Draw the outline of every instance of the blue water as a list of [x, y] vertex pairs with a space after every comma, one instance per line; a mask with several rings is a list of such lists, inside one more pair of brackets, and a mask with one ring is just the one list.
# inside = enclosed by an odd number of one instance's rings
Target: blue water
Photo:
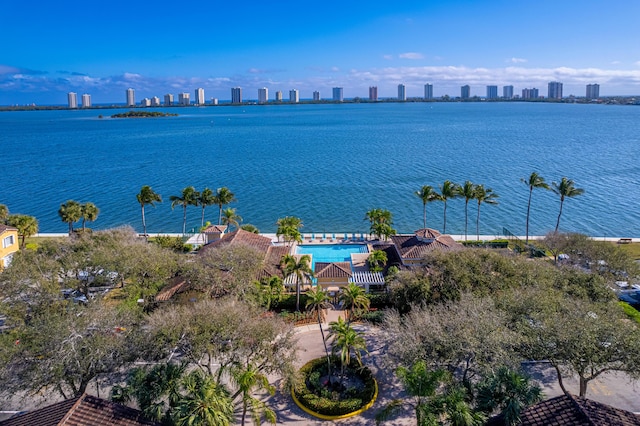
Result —
[[[466, 179], [492, 188], [500, 197], [498, 206], [482, 205], [480, 234], [501, 233], [504, 226], [516, 234], [524, 234], [528, 188], [519, 180], [535, 170], [550, 182], [568, 176], [586, 193], [565, 202], [560, 228], [600, 236], [640, 236], [640, 108], [632, 106], [524, 103], [397, 103], [389, 104], [296, 105], [189, 108], [169, 110], [180, 116], [155, 119], [97, 119], [122, 110], [0, 112], [0, 145], [3, 151], [0, 202], [9, 206], [11, 212], [34, 215], [39, 219], [41, 232], [65, 232], [67, 227], [56, 214], [60, 204], [69, 199], [94, 202], [102, 211], [92, 228], [101, 229], [128, 224], [141, 231], [140, 208], [135, 198], [142, 185], [151, 185], [166, 201], [146, 211], [149, 232], [179, 232], [182, 227], [182, 209], [171, 210], [168, 199], [190, 184], [198, 188], [228, 186], [239, 200], [232, 205], [247, 223], [255, 224], [262, 232], [274, 232], [276, 219], [290, 214], [303, 218], [303, 232], [368, 232], [365, 211], [376, 207], [389, 209], [394, 215], [394, 227], [400, 232], [410, 232], [422, 227], [422, 203], [413, 193], [425, 184], [436, 186], [448, 179], [461, 183]], [[559, 208], [559, 197], [549, 191], [534, 191], [529, 233], [542, 234], [554, 228]], [[464, 233], [464, 200], [453, 200], [447, 204], [447, 233]], [[429, 203], [427, 225], [442, 230], [443, 203]], [[188, 228], [200, 225], [200, 208], [188, 208]], [[476, 204], [469, 204], [469, 234], [475, 234]], [[216, 206], [206, 209], [207, 220], [217, 222]]]

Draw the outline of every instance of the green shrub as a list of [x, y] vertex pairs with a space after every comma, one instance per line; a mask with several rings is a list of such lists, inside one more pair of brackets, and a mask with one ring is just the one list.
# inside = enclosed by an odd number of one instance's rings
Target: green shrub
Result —
[[[285, 293], [279, 301], [272, 303], [272, 309], [278, 311], [294, 311], [296, 308], [296, 297], [295, 293]], [[305, 311], [306, 302], [308, 298], [304, 293], [301, 293], [300, 298], [300, 309]]]
[[381, 293], [368, 293], [368, 297], [370, 301], [370, 308], [381, 309], [387, 308], [392, 305], [390, 300], [389, 293], [385, 292]]
[[632, 306], [629, 304], [625, 302], [618, 302], [619, 304], [623, 309], [625, 314], [631, 319], [637, 323], [640, 323], [640, 312]]
[[384, 319], [385, 314], [383, 310], [371, 310], [373, 311], [368, 311], [361, 314], [357, 315], [355, 319], [368, 322], [374, 325], [378, 325], [382, 323]]

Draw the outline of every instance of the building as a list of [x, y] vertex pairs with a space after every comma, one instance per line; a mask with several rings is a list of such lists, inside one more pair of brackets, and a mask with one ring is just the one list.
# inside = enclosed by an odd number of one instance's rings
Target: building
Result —
[[548, 99], [562, 99], [563, 95], [562, 93], [563, 91], [563, 84], [560, 82], [549, 82], [548, 85], [548, 96], [547, 94]]
[[461, 244], [456, 242], [451, 236], [442, 234], [436, 230], [428, 228], [416, 230], [413, 235], [397, 235], [391, 236], [391, 240], [396, 248], [403, 266], [412, 266], [424, 264], [424, 258], [426, 254], [435, 250], [458, 250], [464, 248]]
[[218, 98], [212, 98], [211, 100], [211, 104], [214, 105], [218, 105], [219, 101], [218, 102]]
[[291, 89], [289, 93], [289, 102], [292, 103], [298, 103], [299, 101], [299, 91], [296, 89]]
[[258, 102], [261, 103], [267, 103], [268, 101], [268, 88], [264, 87], [258, 89]]
[[588, 84], [586, 87], [586, 98], [589, 99], [598, 99], [599, 97], [599, 84]]
[[135, 90], [132, 88], [128, 88], [126, 91], [126, 105], [130, 107], [136, 106], [135, 105]]
[[433, 99], [433, 85], [431, 84], [425, 84], [424, 87], [424, 98], [425, 100], [429, 100]]
[[318, 91], [314, 91], [313, 94], [313, 98], [312, 96], [313, 101], [319, 101], [321, 100], [320, 96], [320, 92]]
[[195, 91], [195, 98], [194, 100], [196, 105], [204, 105], [205, 103], [205, 96], [204, 89], [202, 88], [197, 88]]
[[68, 95], [68, 107], [71, 108], [76, 108], [78, 107], [77, 98], [77, 93], [73, 92], [69, 92]]
[[404, 84], [399, 84], [398, 87], [398, 100], [401, 101], [406, 101], [406, 88]]
[[526, 89], [526, 88], [522, 90], [522, 99], [536, 99], [539, 97], [539, 93], [537, 88]]
[[343, 102], [344, 99], [343, 94], [343, 88], [341, 87], [335, 87], [332, 89], [333, 99], [333, 100], [339, 102]]
[[158, 107], [159, 107], [161, 102], [160, 103], [160, 98], [156, 96], [155, 96], [151, 98], [151, 106]]
[[503, 86], [503, 98], [506, 99], [513, 99], [514, 95], [514, 87], [511, 85], [507, 85], [509, 86]]
[[4, 268], [9, 266], [12, 260], [13, 256], [19, 249], [18, 236], [18, 232], [17, 228], [11, 227], [0, 223], [0, 239], [2, 243], [0, 247], [0, 270]]
[[283, 97], [282, 95], [282, 91], [276, 91], [275, 96], [275, 101], [278, 102], [282, 102]]
[[469, 99], [470, 97], [470, 86], [468, 85], [463, 85], [465, 86], [461, 86], [461, 98], [464, 99]]
[[498, 86], [496, 85], [490, 85], [486, 86], [486, 98], [489, 99], [497, 99], [498, 97]]
[[151, 106], [151, 99], [149, 98], [145, 98], [140, 101], [140, 105], [143, 107], [147, 107]]
[[369, 101], [374, 101], [374, 102], [378, 101], [378, 90], [377, 86], [370, 86], [369, 89]]
[[173, 94], [165, 94], [164, 97], [164, 105], [167, 106], [172, 106], [174, 101], [174, 97]]
[[240, 87], [236, 87], [231, 89], [231, 103], [236, 104], [241, 104], [242, 102], [242, 90]]
[[83, 94], [82, 97], [82, 106], [83, 108], [87, 108], [91, 107], [91, 95], [89, 94]]
[[190, 104], [190, 94], [186, 92], [185, 92], [178, 94], [178, 104], [184, 106], [189, 106]]

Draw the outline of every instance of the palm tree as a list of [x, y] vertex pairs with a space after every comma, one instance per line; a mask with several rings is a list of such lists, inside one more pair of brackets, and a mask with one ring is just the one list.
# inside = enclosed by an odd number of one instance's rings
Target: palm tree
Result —
[[0, 223], [3, 223], [8, 219], [9, 215], [9, 210], [7, 206], [3, 204], [0, 204]]
[[204, 227], [205, 209], [208, 206], [216, 204], [215, 197], [212, 190], [208, 188], [204, 188], [198, 195], [198, 204], [202, 207], [201, 222], [201, 227]]
[[231, 370], [231, 379], [238, 389], [232, 399], [241, 396], [242, 406], [242, 410], [241, 425], [244, 426], [246, 417], [247, 411], [250, 410], [255, 425], [260, 425], [263, 414], [269, 423], [276, 424], [276, 413], [271, 409], [262, 401], [252, 396], [253, 390], [266, 390], [270, 395], [274, 395], [275, 391], [275, 387], [270, 384], [266, 375], [262, 374], [259, 369], [249, 363], [245, 368], [236, 367]]
[[240, 222], [242, 221], [242, 217], [237, 214], [235, 208], [230, 208], [230, 207], [223, 210], [222, 224], [226, 225], [230, 228], [231, 226], [238, 227]]
[[219, 218], [218, 225], [222, 224], [222, 210], [223, 206], [235, 201], [236, 201], [235, 195], [226, 187], [218, 188], [214, 196], [214, 204], [217, 204], [219, 207]]
[[82, 213], [81, 217], [82, 219], [82, 227], [83, 233], [85, 230], [85, 222], [87, 221], [92, 222], [96, 220], [99, 214], [99, 209], [95, 204], [91, 202], [83, 203], [81, 207], [82, 209]]
[[151, 187], [147, 185], [142, 187], [140, 192], [136, 196], [138, 202], [141, 206], [142, 216], [143, 232], [146, 237], [147, 233], [146, 228], [145, 209], [145, 205], [155, 206], [154, 202], [162, 202], [161, 196], [154, 191], [153, 191]]
[[379, 239], [385, 238], [396, 234], [396, 230], [392, 228], [393, 221], [392, 220], [392, 213], [385, 209], [375, 208], [368, 211], [365, 215], [365, 220], [369, 220], [370, 224], [370, 234], [374, 235]]
[[446, 224], [447, 204], [447, 200], [450, 199], [457, 198], [459, 195], [459, 185], [448, 180], [446, 180], [440, 187], [440, 195], [439, 200], [444, 202], [444, 211], [443, 230], [443, 234], [446, 234]]
[[542, 188], [546, 190], [550, 189], [548, 184], [545, 181], [543, 177], [539, 175], [535, 172], [532, 172], [528, 179], [522, 178], [521, 177], [521, 181], [526, 184], [529, 188], [529, 195], [527, 208], [526, 227], [526, 231], [525, 244], [528, 244], [529, 228], [530, 208], [532, 196], [532, 193], [535, 188]]
[[467, 180], [463, 185], [459, 187], [458, 192], [459, 196], [465, 198], [465, 242], [467, 239], [468, 212], [468, 203], [470, 200], [475, 198], [475, 192], [476, 186], [472, 182]]
[[187, 206], [191, 205], [196, 206], [198, 205], [198, 200], [199, 194], [192, 185], [183, 189], [180, 196], [174, 195], [170, 196], [171, 204], [172, 209], [179, 205], [183, 207], [183, 224], [182, 235], [186, 234], [186, 218]]
[[331, 304], [329, 301], [329, 295], [319, 286], [317, 286], [309, 290], [305, 293], [307, 296], [306, 309], [311, 312], [315, 312], [318, 322], [319, 327], [327, 358], [328, 368], [328, 376], [331, 377], [331, 368], [330, 357], [322, 325], [326, 318], [325, 310], [331, 308]]
[[281, 300], [284, 289], [283, 281], [280, 277], [276, 276], [262, 278], [260, 281], [256, 281], [256, 286], [260, 296], [261, 303], [265, 308], [266, 310], [270, 310], [273, 303]]
[[17, 214], [8, 216], [7, 221], [8, 225], [16, 228], [19, 236], [21, 238], [21, 242], [20, 246], [21, 250], [24, 250], [26, 246], [25, 243], [25, 239], [37, 233], [38, 231], [38, 222], [35, 217], [26, 215]]
[[477, 405], [478, 409], [490, 415], [499, 410], [504, 419], [504, 424], [510, 426], [514, 426], [520, 422], [520, 414], [527, 407], [541, 401], [543, 398], [542, 390], [536, 385], [530, 381], [529, 377], [501, 366], [497, 371], [480, 382], [477, 386]]
[[234, 409], [233, 402], [227, 389], [222, 385], [215, 382], [210, 377], [205, 375], [200, 370], [196, 370], [186, 376], [183, 385], [187, 394], [180, 401], [177, 412], [175, 424], [179, 426], [203, 425], [214, 426], [227, 426], [233, 423], [234, 417]]
[[386, 264], [388, 260], [386, 252], [382, 250], [375, 250], [370, 253], [369, 257], [367, 258], [367, 262], [371, 271], [374, 272], [381, 272]]
[[566, 197], [571, 198], [580, 195], [584, 193], [584, 189], [576, 188], [574, 185], [574, 181], [563, 176], [560, 183], [552, 182], [552, 189], [554, 193], [560, 195], [560, 209], [554, 233], [557, 233], [559, 227], [563, 206], [564, 201]]
[[313, 278], [313, 272], [310, 265], [311, 261], [311, 257], [308, 255], [303, 255], [298, 259], [292, 255], [286, 255], [282, 257], [280, 265], [283, 267], [285, 278], [294, 274], [296, 278], [296, 311], [300, 311], [300, 296], [301, 284], [302, 282]]
[[415, 192], [415, 195], [421, 199], [423, 203], [423, 227], [425, 228], [427, 227], [426, 222], [426, 207], [428, 202], [438, 200], [440, 199], [440, 195], [434, 190], [432, 186], [428, 185], [424, 185], [420, 190]]
[[73, 200], [69, 200], [65, 203], [61, 204], [58, 213], [63, 222], [68, 223], [69, 227], [69, 235], [71, 236], [73, 233], [73, 223], [77, 222], [82, 216], [82, 208], [81, 204]]
[[355, 310], [368, 310], [370, 305], [370, 301], [366, 294], [364, 289], [351, 281], [347, 286], [342, 288], [339, 299], [348, 311], [348, 325], [353, 318]]
[[475, 198], [478, 204], [476, 224], [477, 240], [479, 240], [479, 230], [480, 208], [482, 203], [493, 205], [497, 205], [498, 203], [495, 199], [499, 197], [497, 194], [495, 194], [491, 188], [486, 188], [481, 184], [475, 187]]
[[255, 234], [259, 234], [259, 229], [255, 226], [251, 224], [244, 224], [240, 226], [240, 228], [248, 232], [254, 233]]
[[302, 237], [299, 229], [304, 226], [300, 218], [292, 216], [285, 216], [287, 217], [277, 219], [276, 225], [278, 226], [276, 234], [279, 240], [281, 235], [286, 243], [295, 241], [300, 242], [302, 241]]
[[354, 357], [359, 366], [362, 366], [362, 353], [368, 353], [365, 340], [362, 332], [357, 332], [347, 323], [340, 316], [337, 321], [334, 321], [329, 324], [329, 333], [326, 339], [332, 339], [332, 354], [339, 354], [341, 365], [341, 376], [344, 377], [344, 373], [345, 367], [349, 366], [352, 358]]

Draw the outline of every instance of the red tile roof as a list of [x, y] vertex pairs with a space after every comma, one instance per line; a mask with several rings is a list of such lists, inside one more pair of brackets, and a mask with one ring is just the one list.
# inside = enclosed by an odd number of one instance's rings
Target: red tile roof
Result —
[[227, 227], [227, 225], [211, 225], [204, 229], [203, 233], [222, 233], [226, 231]]
[[119, 404], [89, 395], [85, 394], [80, 397], [59, 402], [43, 408], [0, 422], [0, 426], [127, 426], [154, 425], [158, 426], [161, 424], [145, 420], [142, 416], [142, 412], [138, 410]]
[[[584, 398], [576, 397], [572, 395], [563, 395], [539, 403], [528, 408], [522, 412], [520, 426], [621, 426], [640, 426], [640, 417], [631, 412], [612, 407], [608, 405]], [[505, 423], [499, 415], [489, 420], [487, 426], [497, 426]]]
[[155, 301], [167, 301], [171, 299], [175, 294], [187, 289], [190, 287], [188, 281], [183, 277], [178, 276], [171, 279], [167, 285], [155, 296]]
[[266, 255], [269, 248], [272, 244], [271, 239], [257, 234], [240, 229], [237, 230], [225, 235], [220, 239], [205, 245], [200, 249], [199, 253], [203, 253], [210, 249], [222, 246], [228, 244], [234, 245], [241, 244], [254, 248]]
[[3, 233], [8, 230], [12, 230], [17, 231], [17, 228], [2, 224], [0, 224], [0, 234]]
[[434, 250], [449, 250], [463, 247], [448, 235], [441, 235], [431, 242], [426, 242], [422, 241], [415, 235], [397, 235], [391, 237], [392, 242], [394, 243], [403, 259], [420, 259], [426, 254]]
[[418, 238], [427, 239], [435, 239], [441, 236], [442, 234], [436, 230], [429, 228], [424, 228], [416, 231], [414, 233]]
[[316, 278], [347, 278], [352, 276], [351, 265], [349, 262], [335, 262], [331, 263], [323, 262], [316, 262], [315, 267], [314, 274]]

